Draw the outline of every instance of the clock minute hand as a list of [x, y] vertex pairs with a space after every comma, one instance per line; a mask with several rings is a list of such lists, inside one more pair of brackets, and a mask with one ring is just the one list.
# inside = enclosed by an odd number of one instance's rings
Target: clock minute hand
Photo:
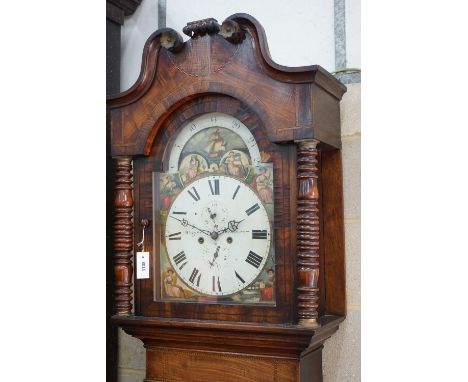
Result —
[[201, 229], [191, 224], [185, 219], [179, 219], [171, 215], [170, 216], [170, 217], [181, 222], [182, 226], [188, 226], [192, 227], [201, 232], [209, 236], [211, 235], [211, 232], [210, 232], [206, 230]]

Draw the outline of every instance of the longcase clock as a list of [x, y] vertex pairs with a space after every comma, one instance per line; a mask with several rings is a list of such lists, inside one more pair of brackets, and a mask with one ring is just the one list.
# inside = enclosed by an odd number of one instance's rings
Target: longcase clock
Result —
[[144, 48], [141, 73], [133, 87], [107, 101], [110, 118], [112, 156], [115, 160], [115, 208], [114, 231], [115, 266], [114, 321], [128, 333], [142, 340], [146, 349], [146, 381], [223, 382], [322, 381], [322, 350], [324, 342], [336, 331], [345, 317], [344, 253], [340, 125], [339, 102], [346, 88], [320, 66], [286, 68], [274, 63], [270, 57], [263, 28], [252, 16], [236, 13], [220, 24], [212, 18], [188, 23], [183, 32], [190, 37], [185, 43], [177, 32], [169, 28], [160, 29], [150, 36]]

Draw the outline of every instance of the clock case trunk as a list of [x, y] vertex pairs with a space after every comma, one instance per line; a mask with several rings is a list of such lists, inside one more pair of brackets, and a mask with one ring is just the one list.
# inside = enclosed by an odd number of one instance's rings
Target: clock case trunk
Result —
[[[109, 99], [112, 156], [117, 160], [116, 175], [115, 311], [114, 322], [144, 342], [147, 349], [147, 380], [187, 381], [206, 380], [260, 381], [265, 380], [296, 381], [321, 381], [321, 351], [324, 340], [337, 330], [346, 313], [345, 302], [343, 207], [339, 102], [346, 88], [320, 66], [289, 68], [274, 63], [269, 55], [263, 28], [249, 15], [237, 14], [228, 18], [221, 27], [211, 19], [187, 24], [191, 39], [184, 43], [176, 31], [166, 28], [157, 31], [147, 41], [143, 54], [141, 74], [134, 86], [127, 91]], [[270, 154], [274, 167], [275, 220], [274, 225], [274, 242], [276, 253], [276, 279], [277, 293], [275, 306], [226, 305], [155, 301], [154, 277], [135, 281], [135, 306], [132, 314], [132, 260], [142, 233], [141, 220], [154, 220], [153, 212], [152, 171], [163, 172], [166, 168], [168, 149], [179, 127], [192, 118], [208, 112], [222, 112], [237, 118], [249, 128], [256, 139], [260, 149]], [[312, 172], [318, 182], [319, 235], [318, 290], [305, 303], [318, 314], [318, 328], [298, 324], [302, 307], [298, 301], [300, 290], [298, 255], [298, 168], [300, 164], [298, 144], [305, 141], [318, 142], [317, 169]], [[258, 362], [272, 370], [272, 375], [250, 370], [238, 375], [237, 363], [245, 365], [246, 357], [258, 356]], [[145, 249], [157, 257], [156, 233], [150, 223], [146, 232]], [[205, 378], [207, 359], [221, 366], [210, 378]], [[171, 374], [174, 358], [186, 366]], [[189, 372], [191, 366], [198, 367], [199, 373]], [[225, 24], [231, 28], [227, 35]]]

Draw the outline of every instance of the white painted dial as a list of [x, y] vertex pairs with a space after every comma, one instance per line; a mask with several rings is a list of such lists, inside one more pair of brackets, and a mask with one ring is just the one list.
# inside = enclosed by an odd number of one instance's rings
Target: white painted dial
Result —
[[236, 293], [250, 285], [258, 276], [264, 267], [268, 257], [271, 240], [271, 227], [267, 212], [256, 192], [246, 184], [232, 177], [224, 175], [210, 175], [196, 180], [189, 184], [174, 200], [167, 216], [165, 235], [166, 248], [172, 266], [179, 276], [188, 286], [202, 294], [216, 296], [224, 296]]

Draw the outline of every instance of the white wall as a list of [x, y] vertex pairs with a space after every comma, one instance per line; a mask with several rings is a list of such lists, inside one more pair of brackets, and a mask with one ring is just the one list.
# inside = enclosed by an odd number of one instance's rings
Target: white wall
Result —
[[360, 57], [361, 53], [360, 41], [361, 21], [360, 14], [361, 16], [361, 11], [360, 0], [346, 0], [345, 6], [346, 28], [346, 50], [347, 68], [361, 68], [361, 61]]
[[141, 4], [137, 9], [134, 14], [129, 17], [125, 18], [124, 24], [121, 29], [121, 91], [126, 90], [132, 86], [138, 78], [140, 71], [143, 48], [146, 41], [151, 34], [158, 29], [158, 0], [143, 0]]
[[167, 26], [181, 31], [188, 21], [192, 21], [209, 17], [213, 17], [221, 22], [227, 17], [235, 13], [248, 13], [257, 19], [265, 29], [272, 57], [279, 64], [290, 66], [301, 66], [317, 63], [330, 70], [334, 70], [334, 36], [333, 17], [334, 13], [333, 0], [298, 0], [294, 1], [260, 0], [255, 1], [247, 0], [214, 1], [210, 0], [198, 0], [195, 7], [190, 5], [192, 2], [188, 0], [167, 0]]
[[[232, 14], [241, 12], [250, 14], [259, 20], [266, 32], [271, 55], [277, 63], [288, 66], [297, 66], [319, 64], [332, 73], [335, 69], [334, 4], [334, 0], [297, 0], [293, 1], [267, 0], [227, 0], [223, 1], [205, 0], [166, 0], [166, 26], [174, 29], [188, 39], [181, 31], [187, 22], [210, 17], [214, 17], [220, 22]], [[140, 69], [142, 49], [146, 40], [158, 27], [158, 0], [144, 0], [135, 14], [125, 19], [122, 31], [121, 91], [131, 87], [138, 77]], [[346, 38], [348, 67], [360, 67], [360, 0], [346, 0]]]

